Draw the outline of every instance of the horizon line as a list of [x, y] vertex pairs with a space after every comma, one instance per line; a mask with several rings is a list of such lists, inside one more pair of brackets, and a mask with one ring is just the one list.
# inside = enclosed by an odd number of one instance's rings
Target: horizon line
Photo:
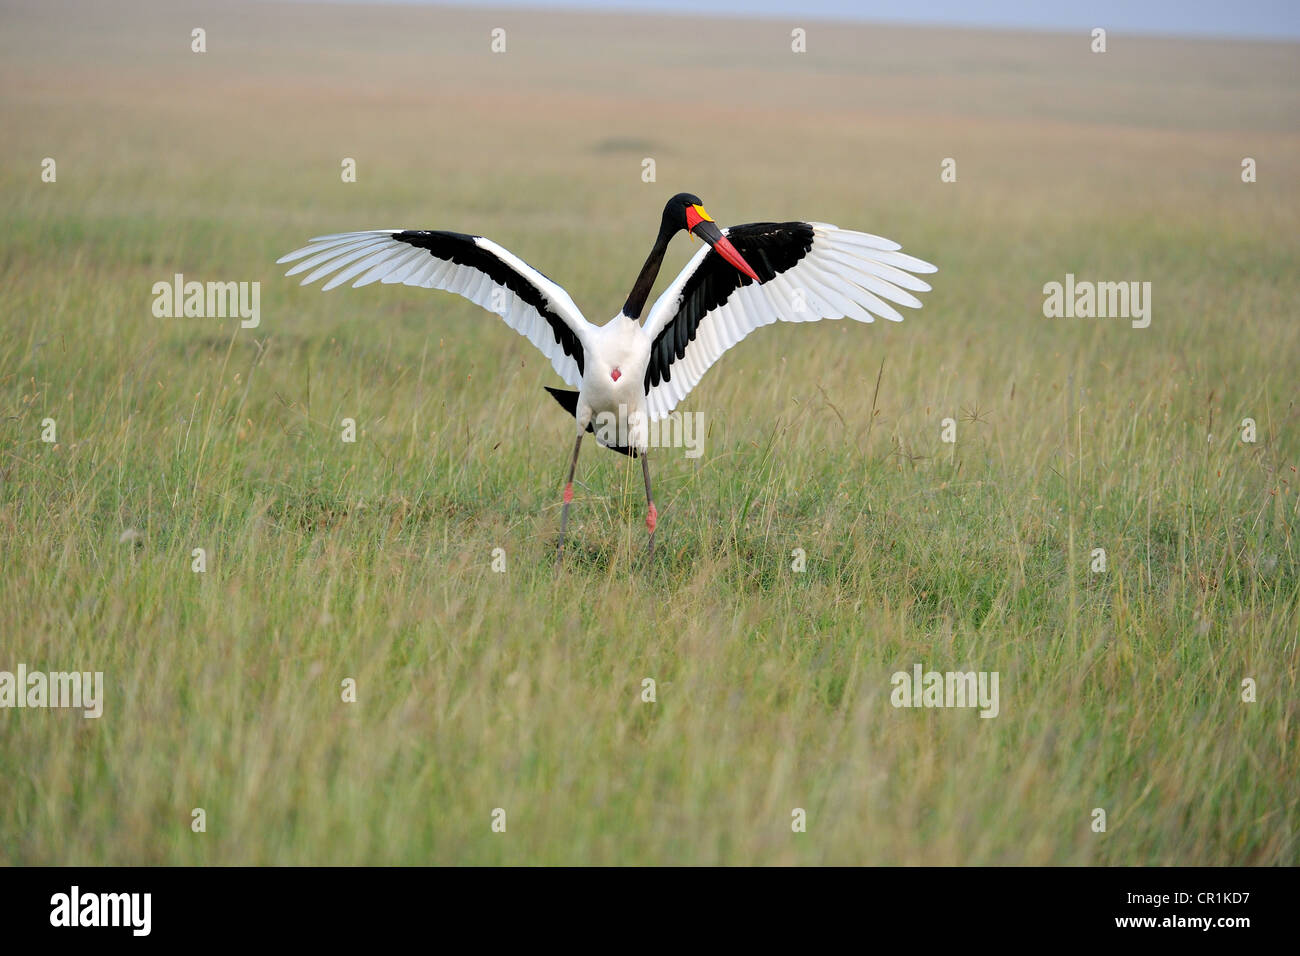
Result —
[[[1300, 3], [1296, 7], [1295, 24], [1288, 23], [1282, 31], [1246, 27], [1236, 31], [1212, 27], [1107, 24], [1105, 14], [1097, 16], [1097, 22], [1075, 23], [1012, 22], [1004, 19], [957, 16], [947, 18], [892, 14], [878, 7], [861, 16], [852, 11], [801, 10], [796, 13], [777, 10], [755, 10], [743, 13], [726, 7], [727, 0], [666, 0], [666, 6], [654, 6], [655, 0], [611, 0], [579, 0], [564, 0], [555, 4], [532, 0], [491, 0], [487, 4], [469, 0], [260, 0], [266, 2], [368, 6], [441, 7], [484, 12], [495, 10], [524, 10], [543, 13], [594, 14], [609, 16], [651, 16], [697, 19], [773, 21], [795, 17], [808, 22], [909, 27], [923, 29], [948, 29], [989, 32], [1002, 31], [1054, 34], [1070, 34], [1102, 27], [1111, 35], [1185, 39], [1300, 43]], [[701, 3], [725, 4], [721, 7], [701, 8]], [[1124, 5], [1131, 14], [1132, 5]], [[890, 0], [901, 5], [903, 0]]]

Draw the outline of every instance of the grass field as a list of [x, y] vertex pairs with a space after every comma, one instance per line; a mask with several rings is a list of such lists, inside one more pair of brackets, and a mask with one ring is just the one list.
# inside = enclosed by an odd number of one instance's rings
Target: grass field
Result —
[[[596, 863], [683, 864], [1295, 864], [1297, 860], [1300, 406], [1300, 56], [1295, 45], [1111, 36], [1104, 55], [1079, 36], [787, 23], [298, 4], [71, 4], [0, 1], [0, 669], [103, 671], [103, 717], [56, 709], [0, 711], [0, 862], [15, 864]], [[810, 217], [885, 235], [940, 267], [923, 308], [902, 324], [836, 322], [762, 329], [722, 359], [685, 403], [709, 424], [702, 457], [655, 452], [660, 551], [647, 565], [639, 466], [586, 445], [563, 572], [552, 561], [572, 423], [540, 388], [559, 381], [526, 341], [461, 299], [420, 289], [302, 290], [273, 261], [318, 233], [395, 226], [487, 234], [564, 284], [593, 322], [615, 314], [648, 248], [666, 197], [697, 192], [721, 223]], [[914, 668], [999, 673], [1000, 714], [891, 707], [891, 675]], [[1152, 321], [1043, 317], [1043, 285], [1065, 278], [1152, 283]], [[155, 318], [152, 284], [186, 279], [261, 282], [260, 326], [219, 318]], [[673, 275], [695, 247], [679, 237], [664, 271]], [[790, 51], [792, 27], [807, 28], [807, 53]], [[207, 53], [190, 52], [192, 28], [206, 29]], [[506, 53], [489, 51], [493, 27], [506, 29]], [[1257, 160], [1258, 182], [1242, 183], [1242, 158]]]

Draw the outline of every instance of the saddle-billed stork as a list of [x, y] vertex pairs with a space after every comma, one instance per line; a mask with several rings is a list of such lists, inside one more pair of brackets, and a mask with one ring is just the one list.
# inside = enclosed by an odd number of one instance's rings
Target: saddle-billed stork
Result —
[[[620, 313], [604, 326], [589, 324], [564, 288], [496, 243], [481, 236], [444, 231], [388, 229], [317, 236], [310, 244], [279, 259], [279, 263], [297, 262], [286, 275], [306, 273], [303, 286], [330, 275], [323, 291], [353, 280], [353, 288], [377, 282], [440, 289], [460, 295], [498, 315], [542, 352], [563, 380], [578, 391], [547, 389], [575, 418], [577, 431], [563, 494], [557, 562], [561, 561], [574, 475], [583, 438], [595, 419], [616, 421], [623, 445], [604, 428], [595, 432], [598, 443], [641, 459], [647, 498], [648, 551], [652, 558], [657, 520], [648, 467], [649, 422], [667, 417], [722, 354], [758, 327], [779, 321], [804, 322], [848, 317], [869, 324], [875, 317], [903, 321], [895, 305], [918, 309], [922, 304], [912, 293], [929, 291], [930, 286], [914, 274], [935, 272], [937, 267], [904, 253], [891, 240], [818, 222], [760, 222], [720, 229], [694, 194], [678, 193], [666, 203], [655, 242]], [[706, 242], [652, 306], [644, 324], [638, 324], [671, 239], [682, 229]]]

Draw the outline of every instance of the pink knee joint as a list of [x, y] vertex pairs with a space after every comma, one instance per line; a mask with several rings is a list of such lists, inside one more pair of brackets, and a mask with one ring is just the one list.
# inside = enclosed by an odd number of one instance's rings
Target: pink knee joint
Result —
[[653, 503], [650, 503], [646, 519], [646, 525], [651, 534], [655, 531], [657, 523], [657, 510]]
[[564, 489], [563, 496], [563, 501], [566, 505], [571, 502], [573, 497], [572, 483], [567, 483]]

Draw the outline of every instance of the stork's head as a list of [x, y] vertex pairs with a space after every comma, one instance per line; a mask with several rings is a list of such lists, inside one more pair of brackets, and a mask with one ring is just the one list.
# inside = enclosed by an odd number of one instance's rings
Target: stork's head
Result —
[[680, 193], [670, 198], [663, 211], [662, 231], [671, 233], [682, 229], [706, 242], [726, 260], [743, 274], [757, 282], [762, 280], [724, 235], [706, 211], [698, 197], [689, 193]]

